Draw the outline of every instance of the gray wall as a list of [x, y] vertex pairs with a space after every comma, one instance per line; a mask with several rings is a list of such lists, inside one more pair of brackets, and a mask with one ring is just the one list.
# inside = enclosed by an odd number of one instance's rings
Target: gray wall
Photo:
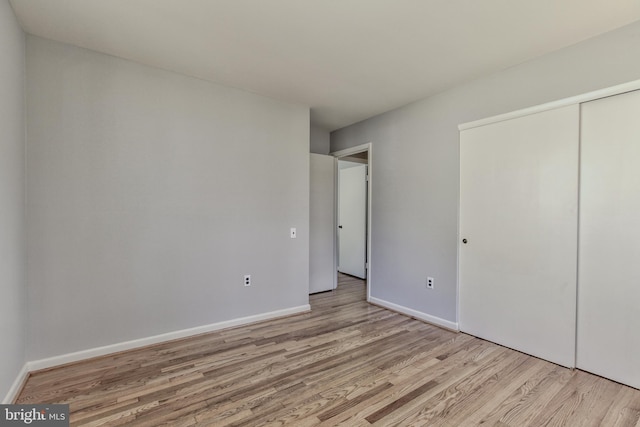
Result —
[[329, 154], [330, 150], [330, 132], [320, 127], [311, 124], [310, 129], [310, 152], [317, 154]]
[[25, 37], [16, 20], [8, 1], [2, 0], [0, 6], [0, 126], [1, 133], [0, 138], [0, 381], [0, 399], [4, 398], [25, 362], [25, 281], [24, 277], [25, 263], [24, 236], [24, 65]]
[[[451, 321], [456, 321], [457, 243], [457, 229], [459, 182], [458, 124], [634, 80], [640, 79], [640, 22], [452, 89], [437, 95], [331, 133], [331, 150], [335, 151], [368, 142], [373, 142], [372, 249], [372, 296]], [[435, 277], [435, 290], [425, 290], [426, 276]]]
[[[28, 35], [27, 40], [27, 208], [28, 302], [30, 309], [27, 358], [33, 360], [119, 342], [307, 304], [309, 272], [309, 109]], [[252, 274], [252, 287], [243, 287], [243, 274]], [[298, 239], [289, 239], [289, 227], [298, 227]]]

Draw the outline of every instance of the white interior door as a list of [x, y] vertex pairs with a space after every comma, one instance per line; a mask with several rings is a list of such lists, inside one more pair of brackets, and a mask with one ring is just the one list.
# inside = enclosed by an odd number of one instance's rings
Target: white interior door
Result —
[[344, 167], [345, 162], [340, 161], [338, 189], [339, 194], [338, 201], [338, 240], [339, 244], [338, 253], [338, 271], [361, 278], [366, 278], [366, 227], [367, 205], [367, 184], [366, 180], [367, 168], [365, 164], [353, 163]]
[[335, 157], [321, 154], [310, 154], [310, 227], [309, 268], [310, 272], [309, 293], [316, 293], [334, 289], [336, 285], [334, 240], [335, 220]]
[[574, 366], [575, 360], [578, 165], [579, 149], [579, 107], [575, 105], [461, 131], [460, 138], [460, 238], [467, 240], [459, 246], [459, 322], [462, 331], [568, 367]]
[[582, 104], [581, 156], [580, 233], [577, 367], [640, 389], [640, 334], [638, 330], [640, 323], [640, 106], [640, 92], [636, 91]]

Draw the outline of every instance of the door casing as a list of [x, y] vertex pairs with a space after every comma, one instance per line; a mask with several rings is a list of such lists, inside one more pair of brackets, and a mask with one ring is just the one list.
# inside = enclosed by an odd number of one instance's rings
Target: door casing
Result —
[[[338, 159], [348, 157], [357, 154], [367, 152], [368, 174], [367, 199], [367, 223], [366, 225], [367, 245], [366, 249], [367, 253], [367, 272], [366, 274], [367, 278], [366, 283], [367, 289], [366, 293], [368, 302], [370, 301], [372, 285], [374, 282], [374, 277], [372, 270], [373, 261], [371, 251], [373, 241], [372, 236], [372, 199], [373, 177], [373, 163], [372, 142], [363, 144], [346, 149], [329, 153], [336, 158], [335, 164], [336, 186], [336, 198], [338, 197], [337, 188], [337, 176], [338, 172], [337, 163]], [[337, 248], [337, 226], [334, 235], [334, 248]], [[337, 251], [334, 255], [337, 264]], [[337, 222], [337, 208], [336, 209], [336, 224]], [[337, 206], [337, 198], [334, 204]], [[335, 272], [337, 278], [337, 268]]]

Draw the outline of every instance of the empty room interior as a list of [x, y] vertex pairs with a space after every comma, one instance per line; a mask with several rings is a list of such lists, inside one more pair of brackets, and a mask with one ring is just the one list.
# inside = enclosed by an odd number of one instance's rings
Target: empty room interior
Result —
[[640, 426], [640, 86], [640, 3], [636, 0], [485, 0], [0, 0], [0, 393], [6, 422], [12, 409], [65, 404], [69, 425], [397, 426]]

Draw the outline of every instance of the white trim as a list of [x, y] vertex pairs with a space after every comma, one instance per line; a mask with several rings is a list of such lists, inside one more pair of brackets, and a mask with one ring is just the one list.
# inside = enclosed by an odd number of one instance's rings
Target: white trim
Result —
[[340, 159], [346, 162], [362, 164], [368, 164], [368, 160], [366, 159], [362, 159], [349, 156], [346, 156], [346, 158], [342, 158]]
[[333, 152], [329, 153], [329, 155], [339, 158], [349, 156], [360, 153], [365, 151], [369, 151], [371, 149], [372, 143], [370, 142], [364, 144]]
[[[371, 292], [373, 279], [371, 274], [372, 256], [371, 258], [372, 236], [372, 182], [373, 178], [372, 143], [368, 142], [357, 146], [329, 153], [336, 158], [336, 178], [338, 173], [337, 160], [340, 158], [367, 151], [367, 175], [368, 179], [367, 192], [367, 265], [366, 271], [367, 285], [367, 300], [369, 303], [372, 297]], [[334, 236], [334, 255], [336, 267], [336, 288], [337, 286], [337, 226]], [[337, 225], [337, 199], [338, 195], [337, 180], [335, 178], [336, 198], [335, 204], [336, 208], [336, 215], [335, 220]]]
[[371, 273], [372, 253], [371, 249], [372, 245], [372, 189], [373, 163], [372, 144], [370, 141], [367, 145], [368, 158], [367, 171], [367, 191], [368, 189], [367, 198], [367, 267], [366, 271], [367, 275], [367, 298], [368, 302], [372, 298], [371, 293], [373, 279]]
[[334, 158], [334, 173], [333, 177], [334, 195], [334, 212], [333, 219], [334, 223], [333, 240], [333, 290], [336, 290], [338, 285], [338, 241], [337, 237], [338, 223], [338, 175], [339, 171], [338, 158]]
[[462, 234], [461, 225], [461, 193], [462, 189], [461, 170], [460, 166], [461, 160], [461, 155], [460, 132], [458, 132], [458, 151], [457, 155], [458, 159], [458, 186], [457, 209], [457, 233], [456, 256], [456, 293], [455, 297], [456, 301], [456, 306], [455, 308], [456, 314], [455, 318], [459, 328], [461, 322], [460, 315], [460, 258]]
[[12, 404], [17, 397], [27, 379], [29, 374], [28, 363], [22, 367], [22, 368], [9, 390], [7, 394], [1, 404]]
[[522, 109], [474, 121], [461, 124], [457, 127], [460, 131], [520, 117], [575, 104], [578, 104], [631, 91], [640, 90], [640, 79], [630, 82], [602, 89], [575, 96], [554, 101]]
[[374, 297], [370, 297], [368, 302], [417, 319], [443, 328], [457, 332], [459, 331], [458, 323], [449, 321], [438, 317], [434, 316], [396, 304], [380, 299]]
[[25, 369], [29, 372], [50, 368], [56, 366], [114, 353], [192, 336], [224, 329], [302, 313], [310, 312], [310, 304], [300, 306], [229, 320], [207, 325], [171, 332], [144, 338], [114, 344], [33, 361], [27, 362]]

